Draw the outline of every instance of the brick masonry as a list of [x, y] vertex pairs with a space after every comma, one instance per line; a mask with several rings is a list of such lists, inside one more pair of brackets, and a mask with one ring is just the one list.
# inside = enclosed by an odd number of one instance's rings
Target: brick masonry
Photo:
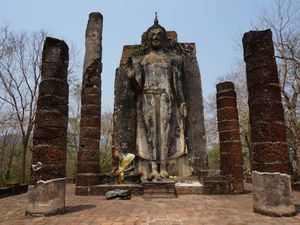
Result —
[[216, 95], [217, 102], [217, 106], [218, 128], [220, 143], [220, 175], [231, 177], [229, 178], [232, 179], [233, 191], [235, 193], [239, 193], [243, 192], [244, 187], [243, 180], [243, 162], [241, 142], [240, 140], [239, 123], [237, 107], [236, 98], [236, 94], [233, 82], [225, 82], [217, 84], [217, 97]]
[[[47, 180], [65, 177], [66, 167], [67, 134], [68, 116], [68, 93], [69, 87], [67, 81], [69, 56], [67, 44], [64, 41], [53, 38], [47, 37], [44, 43], [42, 59], [42, 67], [41, 82], [39, 86], [39, 93], [37, 103], [36, 120], [33, 135], [33, 141], [32, 164], [36, 165], [35, 170], [31, 169], [31, 183], [35, 183], [39, 180]], [[38, 164], [41, 163], [40, 170]]]
[[248, 105], [249, 103], [249, 113], [251, 129], [251, 143], [253, 152], [252, 159], [253, 171], [266, 172], [277, 172], [289, 174], [291, 173], [290, 159], [287, 146], [284, 119], [284, 115], [281, 97], [277, 67], [274, 54], [274, 49], [272, 39], [272, 34], [271, 30], [266, 30], [264, 31], [252, 31], [245, 33], [243, 39], [244, 55], [244, 59], [246, 63], [247, 82], [247, 86], [249, 94]]
[[95, 185], [99, 183], [100, 168], [99, 163], [99, 150], [101, 126], [101, 82], [102, 62], [101, 64], [102, 56], [102, 34], [103, 18], [100, 13], [90, 13], [86, 31], [86, 40], [85, 45], [86, 49], [84, 62], [82, 86], [81, 99], [82, 106], [81, 107], [80, 136], [80, 143], [78, 155], [77, 171], [76, 194], [79, 195], [85, 195], [86, 190], [89, 190], [89, 186]]

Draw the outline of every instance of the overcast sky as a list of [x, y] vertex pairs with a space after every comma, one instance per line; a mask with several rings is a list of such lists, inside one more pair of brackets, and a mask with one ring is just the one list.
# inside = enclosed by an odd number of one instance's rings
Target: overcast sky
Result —
[[[237, 58], [242, 58], [242, 52], [237, 49], [234, 42], [240, 41], [243, 34], [251, 29], [251, 26], [260, 10], [265, 7], [269, 8], [274, 0], [154, 0], [30, 0], [0, 0], [0, 24], [9, 24], [10, 28], [16, 31], [36, 31], [44, 28], [54, 37], [65, 40], [69, 44], [74, 44], [79, 50], [81, 62], [84, 54], [84, 39], [87, 20], [89, 12], [101, 12], [104, 18], [103, 37], [103, 58], [102, 87], [102, 104], [104, 109], [113, 109], [113, 87], [115, 70], [118, 66], [121, 56], [122, 46], [128, 44], [139, 44], [141, 34], [152, 24], [155, 11], [157, 10], [160, 24], [168, 30], [176, 30], [180, 42], [196, 42], [197, 56], [202, 78], [203, 92], [205, 97], [215, 93], [215, 87], [218, 77], [228, 72], [234, 65]], [[77, 77], [81, 79], [81, 68]]]

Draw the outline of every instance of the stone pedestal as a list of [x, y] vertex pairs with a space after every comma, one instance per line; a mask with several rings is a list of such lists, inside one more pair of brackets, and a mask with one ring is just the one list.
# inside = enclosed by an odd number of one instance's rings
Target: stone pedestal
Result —
[[204, 177], [203, 182], [204, 187], [203, 190], [203, 194], [210, 195], [228, 194], [232, 194], [233, 193], [232, 188], [232, 181], [231, 179], [224, 176], [213, 176], [209, 177]]
[[220, 174], [220, 170], [215, 170], [208, 169], [204, 170], [196, 170], [195, 173], [197, 175], [198, 179], [202, 185], [204, 182], [204, 180], [206, 177], [217, 176]]
[[296, 214], [295, 207], [293, 201], [293, 197], [291, 185], [291, 179], [289, 175], [278, 173], [273, 173], [261, 172], [253, 171], [252, 175], [253, 189], [253, 199], [254, 201], [253, 206], [254, 212], [270, 216], [292, 216]]
[[37, 184], [28, 186], [28, 203], [26, 213], [26, 215], [41, 216], [48, 215], [52, 215], [63, 212], [65, 205], [66, 182], [66, 178], [55, 179], [49, 180], [44, 182], [40, 181]]
[[177, 196], [184, 195], [198, 195], [203, 194], [203, 186], [199, 181], [185, 180], [187, 181], [176, 182], [175, 185], [176, 192]]
[[143, 182], [142, 185], [144, 191], [143, 196], [144, 199], [161, 198], [174, 198], [178, 197], [176, 195], [175, 182], [173, 181], [159, 181], [155, 182]]

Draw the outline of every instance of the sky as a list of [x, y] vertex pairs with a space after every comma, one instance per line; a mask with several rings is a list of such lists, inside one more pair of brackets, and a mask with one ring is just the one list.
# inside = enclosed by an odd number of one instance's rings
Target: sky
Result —
[[203, 92], [205, 98], [215, 93], [218, 77], [228, 73], [234, 66], [238, 58], [242, 59], [242, 53], [236, 43], [241, 41], [243, 33], [251, 30], [251, 26], [256, 20], [257, 14], [264, 8], [268, 8], [273, 4], [274, 0], [153, 0], [36, 0], [0, 0], [0, 25], [7, 24], [15, 31], [24, 31], [31, 32], [45, 29], [53, 37], [65, 40], [67, 44], [76, 46], [81, 65], [78, 72], [78, 79], [81, 80], [82, 74], [82, 66], [84, 54], [85, 31], [89, 12], [101, 12], [104, 18], [103, 25], [103, 52], [102, 61], [103, 65], [102, 80], [102, 106], [105, 111], [113, 108], [115, 70], [119, 64], [123, 45], [134, 44], [139, 44], [143, 32], [152, 25], [155, 12], [158, 12], [159, 23], [167, 30], [173, 30], [177, 32], [179, 42], [196, 42], [198, 64], [200, 68]]

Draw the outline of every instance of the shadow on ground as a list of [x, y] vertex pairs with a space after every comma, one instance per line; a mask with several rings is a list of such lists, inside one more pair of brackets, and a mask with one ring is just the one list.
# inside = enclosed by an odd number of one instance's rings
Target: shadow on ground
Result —
[[65, 207], [64, 212], [64, 214], [71, 213], [79, 212], [82, 211], [90, 209], [97, 207], [96, 205], [88, 204], [84, 205], [80, 205], [70, 206]]

